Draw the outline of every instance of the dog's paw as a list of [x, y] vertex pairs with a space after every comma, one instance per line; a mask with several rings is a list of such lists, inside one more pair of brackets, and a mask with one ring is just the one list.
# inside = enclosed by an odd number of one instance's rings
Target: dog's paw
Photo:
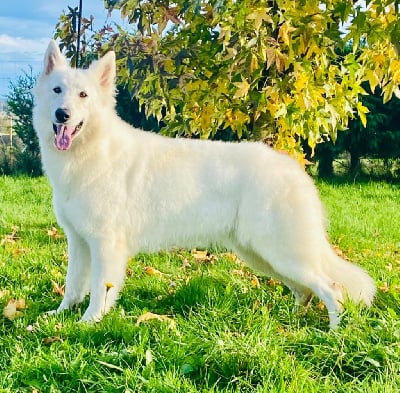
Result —
[[93, 323], [100, 322], [101, 320], [103, 315], [100, 313], [93, 313], [88, 310], [86, 310], [86, 311], [82, 317], [79, 321], [79, 323]]
[[52, 310], [50, 310], [46, 312], [45, 311], [45, 315], [50, 316], [58, 314], [58, 310], [56, 309]]

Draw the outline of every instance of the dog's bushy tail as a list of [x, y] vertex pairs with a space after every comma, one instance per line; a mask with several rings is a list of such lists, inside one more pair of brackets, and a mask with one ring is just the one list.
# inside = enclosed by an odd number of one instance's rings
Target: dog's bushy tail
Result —
[[329, 255], [329, 262], [327, 265], [327, 274], [331, 277], [333, 281], [341, 286], [343, 291], [343, 295], [353, 302], [358, 303], [362, 302], [369, 306], [372, 304], [376, 291], [376, 286], [373, 280], [365, 270], [358, 266], [341, 258], [330, 248]]

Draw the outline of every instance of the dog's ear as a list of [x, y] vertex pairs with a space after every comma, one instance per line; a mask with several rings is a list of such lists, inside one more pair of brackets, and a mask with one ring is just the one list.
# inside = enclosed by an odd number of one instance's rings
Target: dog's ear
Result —
[[94, 72], [96, 75], [100, 85], [104, 90], [114, 95], [115, 87], [116, 68], [115, 61], [115, 52], [111, 51], [105, 54], [101, 59], [95, 62], [90, 66], [90, 70]]
[[65, 58], [61, 53], [57, 44], [54, 40], [51, 40], [46, 51], [44, 61], [44, 71], [43, 71], [45, 75], [49, 75], [55, 68], [67, 67], [67, 62]]

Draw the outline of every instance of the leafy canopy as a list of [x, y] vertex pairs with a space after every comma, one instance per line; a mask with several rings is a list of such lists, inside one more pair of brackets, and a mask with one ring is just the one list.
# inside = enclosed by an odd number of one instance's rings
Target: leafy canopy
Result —
[[[118, 79], [130, 88], [133, 94], [146, 109], [146, 113], [165, 123], [163, 133], [212, 138], [221, 130], [232, 132], [237, 138], [264, 140], [302, 160], [302, 141], [306, 139], [311, 148], [325, 139], [336, 139], [337, 131], [347, 128], [349, 119], [357, 115], [365, 126], [368, 109], [361, 102], [360, 95], [367, 94], [362, 87], [362, 82], [368, 82], [373, 90], [379, 85], [386, 102], [397, 92], [400, 81], [400, 62], [396, 53], [400, 47], [400, 26], [397, 1], [372, 0], [366, 2], [365, 8], [350, 0], [241, 0], [177, 0], [173, 1], [119, 0], [104, 0], [105, 6], [111, 12], [117, 8], [133, 29], [125, 30], [118, 25], [115, 31], [109, 27], [94, 34], [98, 49], [101, 53], [113, 48], [118, 54]], [[63, 39], [62, 31], [59, 24], [58, 37]], [[347, 44], [351, 50], [344, 50]]]

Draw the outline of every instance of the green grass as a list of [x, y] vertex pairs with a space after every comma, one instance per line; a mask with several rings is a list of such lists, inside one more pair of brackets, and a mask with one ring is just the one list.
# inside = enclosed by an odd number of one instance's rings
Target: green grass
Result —
[[[196, 260], [190, 252], [184, 251], [139, 256], [130, 262], [126, 284], [117, 306], [101, 323], [90, 325], [76, 323], [87, 302], [79, 309], [56, 316], [45, 316], [44, 312], [55, 308], [62, 298], [53, 288], [62, 285], [66, 269], [66, 240], [49, 231], [56, 224], [51, 205], [51, 190], [45, 178], [34, 179], [1, 177], [0, 185], [0, 310], [12, 299], [25, 299], [27, 307], [14, 321], [0, 316], [0, 392], [294, 392], [400, 392], [400, 311], [399, 307], [400, 269], [400, 194], [398, 186], [376, 182], [353, 185], [318, 183], [330, 222], [329, 233], [332, 243], [340, 247], [348, 258], [365, 267], [376, 280], [380, 290], [373, 306], [369, 311], [348, 304], [338, 331], [328, 331], [326, 313], [316, 299], [310, 308], [293, 313], [294, 298], [286, 287], [265, 277], [259, 277], [260, 287], [252, 273], [230, 255], [214, 251], [212, 260]], [[168, 316], [170, 320], [153, 320], [137, 324], [137, 318], [148, 311]], [[150, 275], [144, 270], [147, 265], [159, 270], [163, 275]]]

